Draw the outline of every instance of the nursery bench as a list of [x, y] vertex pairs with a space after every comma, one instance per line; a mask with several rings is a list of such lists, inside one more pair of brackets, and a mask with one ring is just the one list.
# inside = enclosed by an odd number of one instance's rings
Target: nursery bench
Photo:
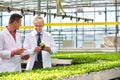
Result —
[[72, 63], [72, 59], [52, 59], [51, 62], [53, 66], [60, 65], [71, 65]]

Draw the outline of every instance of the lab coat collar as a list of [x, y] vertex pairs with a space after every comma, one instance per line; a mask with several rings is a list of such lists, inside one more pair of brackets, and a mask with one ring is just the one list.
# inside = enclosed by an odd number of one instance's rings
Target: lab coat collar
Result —
[[[32, 33], [33, 35], [37, 35], [38, 34], [35, 29], [34, 29]], [[39, 34], [43, 35], [43, 31]]]

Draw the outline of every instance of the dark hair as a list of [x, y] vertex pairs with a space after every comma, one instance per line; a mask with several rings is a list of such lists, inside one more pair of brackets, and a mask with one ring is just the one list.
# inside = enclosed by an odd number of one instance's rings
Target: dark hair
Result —
[[18, 22], [22, 17], [22, 16], [16, 13], [15, 13], [11, 15], [9, 20], [9, 24], [14, 23], [12, 22], [16, 21]]

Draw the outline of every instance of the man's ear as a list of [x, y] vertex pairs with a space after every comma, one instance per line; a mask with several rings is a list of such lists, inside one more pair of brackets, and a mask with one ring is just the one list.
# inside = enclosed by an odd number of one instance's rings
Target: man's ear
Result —
[[14, 21], [13, 24], [17, 24], [17, 21]]
[[15, 26], [16, 26], [17, 22], [15, 20], [12, 24]]

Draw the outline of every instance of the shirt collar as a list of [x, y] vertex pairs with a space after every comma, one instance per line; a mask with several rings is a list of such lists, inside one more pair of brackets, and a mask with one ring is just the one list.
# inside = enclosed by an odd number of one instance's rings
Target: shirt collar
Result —
[[[38, 34], [35, 30], [34, 33], [36, 36]], [[39, 33], [41, 34], [42, 35], [43, 35], [43, 31]]]
[[6, 26], [9, 32], [12, 33], [16, 33], [16, 30], [14, 31], [11, 30], [10, 27]]

